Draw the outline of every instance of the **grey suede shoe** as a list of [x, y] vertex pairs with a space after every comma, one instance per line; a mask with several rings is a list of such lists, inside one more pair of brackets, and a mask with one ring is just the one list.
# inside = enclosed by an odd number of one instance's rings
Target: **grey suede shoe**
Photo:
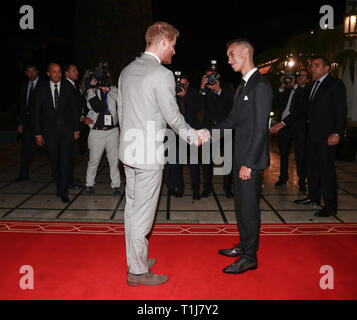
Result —
[[134, 274], [128, 273], [127, 281], [128, 285], [133, 286], [143, 285], [152, 286], [160, 285], [168, 281], [168, 277], [165, 275], [158, 275], [153, 273], [149, 270], [148, 272], [140, 275], [136, 275]]

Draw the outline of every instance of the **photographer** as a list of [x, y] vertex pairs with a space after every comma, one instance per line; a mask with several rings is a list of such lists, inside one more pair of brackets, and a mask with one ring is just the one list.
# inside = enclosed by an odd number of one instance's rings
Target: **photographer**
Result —
[[86, 192], [90, 195], [94, 194], [94, 185], [98, 167], [105, 149], [110, 169], [111, 183], [111, 187], [114, 195], [119, 195], [120, 179], [120, 175], [118, 167], [118, 157], [119, 135], [118, 118], [116, 102], [118, 93], [116, 87], [111, 85], [108, 78], [106, 86], [99, 86], [99, 81], [94, 77], [89, 81], [90, 87], [87, 91], [87, 105], [89, 110], [86, 118], [93, 120], [89, 123], [90, 131], [88, 139], [89, 157], [86, 179]]
[[[232, 107], [233, 103], [233, 86], [229, 83], [224, 82], [220, 79], [220, 75], [216, 67], [211, 65], [206, 71], [204, 76], [202, 77], [200, 89], [200, 94], [201, 104], [205, 112], [202, 126], [205, 128], [211, 128], [226, 118]], [[204, 189], [201, 195], [203, 197], [208, 197], [212, 191], [212, 179], [213, 171], [212, 154], [209, 164], [202, 164], [204, 183]], [[232, 187], [232, 172], [223, 176], [224, 188], [225, 194], [227, 198], [233, 198]], [[222, 137], [220, 145], [222, 155], [224, 146]]]
[[[188, 124], [195, 129], [199, 129], [200, 125], [197, 114], [200, 110], [200, 107], [198, 99], [198, 90], [190, 87], [187, 76], [181, 76], [176, 81], [176, 99], [181, 113]], [[179, 141], [180, 137], [176, 134], [176, 164], [166, 163], [165, 168], [165, 176], [169, 194], [178, 197], [182, 197], [184, 193], [184, 189], [183, 164], [179, 164]], [[190, 146], [185, 143], [188, 149], [187, 154], [191, 180], [191, 185], [193, 192], [193, 200], [200, 200], [200, 171], [198, 163], [194, 164], [190, 162]], [[192, 146], [192, 148], [197, 148], [196, 146]]]
[[302, 193], [306, 193], [306, 180], [305, 150], [307, 125], [306, 120], [306, 111], [307, 101], [306, 90], [297, 84], [297, 80], [301, 75], [298, 73], [287, 73], [281, 77], [281, 85], [275, 98], [276, 98], [277, 103], [281, 108], [281, 121], [270, 129], [271, 133], [275, 133], [279, 132], [278, 140], [278, 144], [280, 152], [280, 175], [279, 179], [275, 184], [276, 187], [286, 185], [289, 177], [288, 174], [288, 161], [292, 141], [295, 145], [295, 157], [299, 188]]

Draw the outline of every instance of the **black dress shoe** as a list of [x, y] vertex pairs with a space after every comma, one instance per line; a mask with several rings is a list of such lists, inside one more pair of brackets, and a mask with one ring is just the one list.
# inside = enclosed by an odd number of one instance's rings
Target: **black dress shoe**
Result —
[[89, 195], [94, 195], [95, 191], [94, 193], [94, 187], [92, 186], [87, 186], [86, 189], [86, 193]]
[[233, 194], [232, 191], [228, 190], [226, 191], [225, 192], [226, 198], [233, 198]]
[[223, 271], [225, 273], [236, 274], [240, 274], [245, 272], [249, 270], [253, 270], [257, 268], [257, 261], [251, 262], [249, 261], [244, 257], [237, 259], [234, 263], [224, 268]]
[[335, 210], [330, 209], [326, 207], [324, 207], [319, 211], [314, 214], [314, 215], [318, 217], [324, 217], [335, 216], [337, 215], [337, 211]]
[[279, 179], [275, 184], [275, 187], [286, 186], [286, 182]]
[[221, 249], [217, 252], [220, 254], [229, 257], [239, 257], [241, 255], [241, 251], [239, 247], [237, 246], [231, 249]]
[[320, 203], [311, 201], [310, 198], [306, 198], [304, 199], [294, 200], [294, 203], [300, 205], [310, 206], [315, 207], [320, 207]]
[[115, 187], [117, 188], [114, 188], [112, 189], [113, 193], [113, 195], [117, 196], [120, 195], [120, 191], [119, 188]]
[[200, 200], [201, 196], [200, 197], [200, 193], [198, 189], [193, 189], [193, 200]]
[[70, 201], [68, 196], [64, 194], [63, 194], [60, 196], [63, 203], [69, 203]]
[[178, 187], [180, 188], [177, 188], [176, 195], [177, 198], [182, 198], [184, 194], [184, 189], [182, 187]]
[[209, 190], [204, 190], [201, 195], [201, 197], [205, 198], [209, 197], [209, 196], [211, 193], [211, 191]]

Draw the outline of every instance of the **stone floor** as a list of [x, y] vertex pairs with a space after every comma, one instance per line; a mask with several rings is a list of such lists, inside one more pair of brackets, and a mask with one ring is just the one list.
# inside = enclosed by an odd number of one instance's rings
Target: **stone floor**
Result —
[[[0, 147], [0, 220], [45, 221], [54, 221], [123, 222], [123, 212], [125, 204], [125, 178], [122, 173], [121, 196], [115, 196], [111, 195], [108, 161], [103, 157], [97, 176], [94, 196], [87, 196], [84, 188], [77, 190], [70, 190], [70, 204], [64, 204], [56, 196], [56, 192], [46, 154], [43, 149], [38, 149], [31, 168], [30, 179], [22, 183], [13, 183], [18, 173], [20, 143], [15, 143]], [[261, 199], [261, 211], [262, 223], [316, 223], [331, 222], [336, 223], [357, 222], [357, 163], [336, 161], [338, 180], [338, 213], [337, 217], [319, 218], [315, 217], [313, 209], [299, 206], [294, 204], [293, 200], [305, 197], [298, 190], [293, 155], [291, 155], [289, 172], [290, 178], [286, 187], [277, 189], [273, 186], [279, 175], [279, 155], [272, 147], [271, 160], [271, 167], [265, 171]], [[214, 187], [214, 194], [198, 201], [193, 201], [188, 171], [185, 166], [185, 194], [183, 198], [168, 197], [166, 185], [162, 186], [161, 194], [156, 217], [156, 223], [190, 223], [235, 224], [234, 201], [225, 197], [222, 183], [224, 179], [220, 176], [213, 177]], [[75, 177], [80, 179], [84, 184], [88, 155], [76, 157]]]

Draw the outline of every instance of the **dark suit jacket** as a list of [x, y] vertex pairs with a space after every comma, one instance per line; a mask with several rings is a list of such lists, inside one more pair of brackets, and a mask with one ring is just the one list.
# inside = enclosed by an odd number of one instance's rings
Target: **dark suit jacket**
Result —
[[39, 90], [40, 87], [46, 84], [46, 81], [43, 80], [39, 78], [36, 85], [34, 89], [34, 98], [32, 99], [32, 103], [29, 104], [28, 109], [29, 114], [28, 116], [26, 115], [27, 111], [27, 93], [29, 81], [24, 82], [21, 86], [20, 88], [19, 99], [19, 113], [18, 120], [20, 124], [24, 124], [28, 120], [30, 120], [30, 124], [33, 125], [34, 123], [35, 100], [36, 95]]
[[207, 91], [206, 95], [201, 95], [201, 105], [205, 112], [202, 122], [203, 128], [210, 128], [225, 119], [231, 110], [232, 109], [234, 92], [233, 91], [233, 86], [229, 83], [224, 82], [222, 81], [220, 85], [222, 90], [220, 96], [210, 90]]
[[[304, 88], [298, 87], [295, 91], [291, 101], [290, 108], [290, 113], [283, 121], [286, 125], [279, 133], [289, 130], [298, 131], [306, 131], [307, 127], [307, 105], [308, 95], [309, 91]], [[282, 93], [278, 92], [276, 96], [276, 100], [278, 104], [281, 108], [281, 114], [283, 113], [288, 102], [290, 94], [290, 90], [284, 90]]]
[[320, 85], [313, 98], [308, 104], [307, 120], [308, 122], [309, 135], [312, 141], [316, 142], [329, 139], [328, 138], [331, 134], [336, 133], [340, 135], [340, 138], [343, 138], [345, 129], [347, 110], [347, 106], [346, 89], [344, 83], [339, 79], [328, 75]]
[[234, 164], [238, 170], [244, 165], [253, 170], [265, 170], [270, 164], [268, 136], [268, 128], [273, 96], [271, 86], [267, 79], [259, 71], [255, 71], [249, 79], [245, 87], [237, 91], [234, 98], [233, 107], [227, 118], [212, 129], [228, 129], [235, 129], [234, 150]]
[[52, 134], [55, 132], [56, 127], [61, 127], [70, 132], [79, 131], [80, 117], [79, 109], [76, 103], [75, 92], [74, 88], [69, 82], [62, 79], [59, 92], [59, 99], [58, 106], [55, 110], [53, 103], [53, 100], [49, 80], [45, 85], [40, 87], [35, 98], [36, 102], [35, 115], [35, 135]]

